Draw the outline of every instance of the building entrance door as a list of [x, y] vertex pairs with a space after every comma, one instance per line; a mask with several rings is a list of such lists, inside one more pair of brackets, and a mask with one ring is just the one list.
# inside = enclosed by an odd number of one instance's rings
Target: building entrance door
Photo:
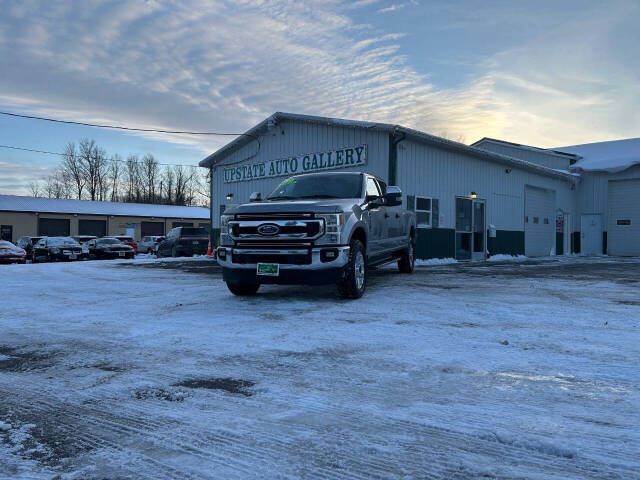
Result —
[[456, 197], [456, 251], [456, 259], [461, 260], [468, 260], [481, 261], [486, 259], [486, 214], [485, 201], [466, 198], [464, 197]]
[[603, 252], [602, 214], [583, 214], [581, 217], [581, 253], [587, 255], [601, 255]]

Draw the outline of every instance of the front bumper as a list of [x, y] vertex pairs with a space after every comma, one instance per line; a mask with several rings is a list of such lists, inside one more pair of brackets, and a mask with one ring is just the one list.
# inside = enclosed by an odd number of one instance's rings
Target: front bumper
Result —
[[[349, 260], [349, 246], [333, 247], [311, 248], [310, 253], [310, 262], [306, 264], [291, 264], [274, 262], [272, 258], [280, 256], [284, 259], [301, 251], [296, 249], [286, 250], [258, 249], [219, 247], [217, 251], [217, 262], [223, 269], [223, 277], [226, 282], [241, 283], [306, 284], [312, 285], [319, 284], [336, 283], [342, 276], [345, 266]], [[267, 263], [279, 263], [279, 276], [257, 275], [257, 264], [262, 262], [261, 256], [265, 256], [269, 259]], [[250, 255], [255, 257], [255, 263], [233, 263], [233, 255], [244, 256]], [[335, 259], [322, 262], [321, 255], [322, 250], [333, 250], [337, 252]], [[220, 255], [222, 249], [225, 254], [223, 259]]]

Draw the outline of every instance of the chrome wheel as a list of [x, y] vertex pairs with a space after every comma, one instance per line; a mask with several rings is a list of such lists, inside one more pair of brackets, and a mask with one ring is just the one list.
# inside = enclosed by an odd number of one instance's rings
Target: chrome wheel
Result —
[[365, 263], [363, 254], [360, 250], [356, 254], [354, 265], [356, 286], [357, 286], [358, 290], [362, 289], [365, 279]]

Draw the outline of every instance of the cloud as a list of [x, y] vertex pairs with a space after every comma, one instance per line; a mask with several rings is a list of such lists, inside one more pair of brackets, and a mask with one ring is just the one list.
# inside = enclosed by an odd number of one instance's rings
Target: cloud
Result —
[[28, 166], [17, 163], [0, 161], [0, 193], [5, 194], [10, 194], [21, 195], [28, 194], [28, 184], [31, 182], [41, 181], [45, 180], [53, 173], [53, 169], [34, 166]]
[[378, 9], [376, 13], [388, 13], [396, 11], [403, 9], [406, 5], [407, 4], [392, 4], [390, 6]]
[[[454, 86], [435, 84], [427, 66], [414, 67], [400, 46], [407, 34], [420, 41], [420, 31], [379, 30], [360, 22], [353, 9], [379, 4], [375, 1], [310, 0], [306, 2], [201, 0], [70, 2], [23, 1], [7, 4], [0, 21], [0, 103], [14, 110], [76, 120], [175, 130], [242, 132], [277, 110], [394, 123], [470, 142], [485, 135], [541, 145], [561, 145], [626, 135], [638, 128], [638, 64], [633, 54], [621, 66], [617, 55], [625, 45], [611, 42], [620, 26], [620, 18], [626, 18], [627, 50], [635, 50], [630, 44], [638, 16], [633, 6], [610, 7], [606, 16], [590, 9], [522, 44], [504, 46], [503, 50], [468, 63], [472, 74]], [[205, 156], [228, 142], [230, 138], [148, 134], [150, 138], [193, 146]], [[460, 18], [474, 17], [469, 26], [485, 22], [475, 10]]]

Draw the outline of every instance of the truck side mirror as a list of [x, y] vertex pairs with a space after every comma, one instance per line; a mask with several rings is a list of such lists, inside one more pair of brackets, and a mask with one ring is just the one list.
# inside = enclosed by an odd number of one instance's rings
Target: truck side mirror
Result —
[[262, 196], [260, 192], [252, 192], [249, 198], [250, 202], [258, 202], [262, 201]]
[[402, 192], [400, 188], [396, 186], [388, 186], [385, 198], [386, 198], [386, 206], [397, 206], [402, 205]]

